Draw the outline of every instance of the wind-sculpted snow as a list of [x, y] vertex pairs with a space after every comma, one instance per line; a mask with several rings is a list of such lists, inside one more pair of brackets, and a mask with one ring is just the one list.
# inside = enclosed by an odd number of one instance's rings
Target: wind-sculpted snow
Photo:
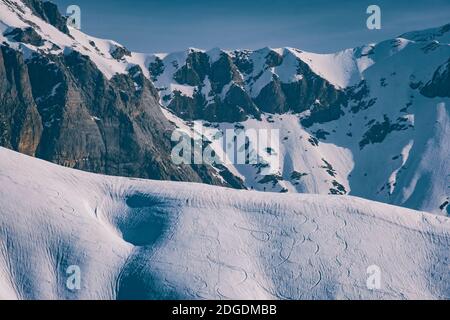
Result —
[[[249, 299], [404, 299], [409, 298], [450, 299], [449, 251], [450, 247], [450, 219], [352, 197], [291, 194], [276, 194], [242, 191], [189, 183], [161, 182], [101, 176], [65, 168], [0, 148], [0, 299], [126, 299], [135, 298], [158, 299], [163, 298], [178, 299], [236, 298]], [[81, 290], [70, 291], [66, 286], [67, 267], [78, 265], [81, 271]], [[377, 290], [369, 290], [366, 285], [367, 267], [377, 265], [381, 271], [381, 287]]]

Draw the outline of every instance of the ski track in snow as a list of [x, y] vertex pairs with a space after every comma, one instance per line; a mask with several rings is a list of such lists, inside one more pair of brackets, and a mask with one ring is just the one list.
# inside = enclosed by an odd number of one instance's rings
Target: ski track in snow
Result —
[[[413, 298], [436, 299], [450, 299], [450, 275], [448, 266], [450, 242], [450, 218], [443, 217], [347, 196], [326, 196], [302, 194], [277, 194], [235, 190], [190, 183], [163, 182], [102, 176], [65, 168], [0, 148], [0, 298], [7, 299], [160, 299], [409, 299]], [[69, 265], [78, 265], [81, 269], [82, 288], [78, 292], [66, 289], [66, 270]], [[382, 269], [380, 290], [371, 291], [366, 288], [367, 268], [376, 264]]]
[[[195, 184], [148, 181], [100, 176], [67, 169], [0, 149], [0, 299], [49, 299], [178, 298], [195, 299], [218, 298], [272, 299], [385, 298], [450, 298], [449, 245], [450, 219], [351, 197], [273, 194], [231, 190]], [[337, 181], [358, 196], [374, 197], [374, 186], [382, 186], [389, 181], [389, 192], [378, 195], [374, 199], [439, 213], [436, 206], [442, 203], [443, 193], [448, 184], [448, 143], [445, 138], [449, 127], [449, 98], [430, 99], [414, 94], [408, 86], [400, 90], [398, 85], [413, 75], [416, 80], [428, 81], [439, 65], [448, 60], [448, 33], [437, 37], [434, 50], [424, 52], [422, 38], [431, 36], [433, 29], [405, 34], [399, 38], [334, 54], [320, 55], [290, 49], [274, 49], [279, 55], [286, 53], [285, 64], [269, 69], [251, 91], [255, 96], [276, 72], [285, 83], [298, 80], [294, 56], [309, 65], [313, 71], [337, 87], [345, 88], [365, 79], [373, 97], [379, 97], [374, 106], [355, 115], [348, 113], [338, 121], [314, 126], [308, 131], [323, 129], [331, 133], [341, 124], [354, 123], [351, 130], [356, 137], [368, 130], [363, 126], [368, 120], [381, 121], [383, 113], [396, 120], [399, 108], [415, 101], [405, 116], [414, 126], [414, 134], [399, 133], [384, 143], [385, 161], [381, 161], [379, 149], [372, 145], [360, 152], [343, 130], [333, 134], [317, 148], [308, 143], [309, 132], [299, 125], [296, 115], [274, 115], [273, 124], [248, 120], [243, 125], [258, 128], [270, 128], [282, 124], [283, 136], [290, 137], [281, 147], [284, 179], [274, 192], [285, 186], [290, 191], [322, 193], [329, 190], [329, 175], [322, 165], [323, 159], [330, 161], [337, 173]], [[74, 50], [88, 56], [109, 79], [118, 73], [127, 73], [130, 67], [139, 65], [149, 79], [148, 65], [158, 57], [181, 66], [185, 63], [187, 52], [159, 55], [133, 53], [116, 61], [110, 52], [121, 45], [113, 41], [94, 38], [70, 28], [70, 37], [35, 16], [19, 0], [1, 1], [0, 39], [29, 58], [38, 48], [28, 44], [19, 44], [2, 35], [10, 28], [28, 27], [28, 20], [40, 27], [36, 30], [46, 41], [43, 50], [53, 54], [63, 54]], [[82, 290], [73, 292], [65, 289], [68, 265], [80, 265], [82, 273]], [[366, 268], [373, 264], [380, 266], [382, 273], [382, 289], [373, 292], [366, 288]], [[230, 167], [233, 173], [243, 178], [249, 186], [257, 188], [254, 170]], [[156, 82], [170, 89], [176, 67], [168, 65]], [[270, 48], [253, 52], [257, 71], [262, 68], [263, 59]], [[308, 175], [295, 187], [288, 180], [294, 170]], [[171, 87], [188, 96], [193, 94], [194, 87], [176, 85]], [[218, 59], [222, 51], [216, 49], [208, 52], [212, 62]], [[170, 115], [178, 127], [187, 128], [182, 120]], [[363, 176], [368, 170], [375, 183], [369, 184]], [[18, 6], [25, 12], [19, 15], [10, 11]], [[401, 153], [401, 162], [388, 162]], [[435, 169], [435, 158], [441, 159], [442, 165]], [[403, 167], [409, 167], [410, 172], [400, 173]], [[384, 172], [387, 162], [391, 172]], [[53, 42], [61, 49], [53, 49]]]

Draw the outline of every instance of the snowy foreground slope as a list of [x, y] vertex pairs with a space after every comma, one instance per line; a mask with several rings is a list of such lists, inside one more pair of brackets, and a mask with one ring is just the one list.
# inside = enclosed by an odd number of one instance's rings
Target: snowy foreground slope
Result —
[[[449, 250], [450, 246], [450, 219], [443, 217], [346, 196], [330, 196], [291, 194], [275, 194], [233, 190], [196, 184], [149, 181], [101, 176], [65, 168], [0, 148], [0, 299], [77, 299], [176, 298], [199, 299], [211, 298], [276, 299], [359, 299], [450, 298]], [[81, 273], [81, 290], [71, 291], [66, 288], [67, 268], [72, 265], [80, 266]], [[367, 268], [375, 264], [381, 268], [381, 289], [372, 291], [366, 288]]]

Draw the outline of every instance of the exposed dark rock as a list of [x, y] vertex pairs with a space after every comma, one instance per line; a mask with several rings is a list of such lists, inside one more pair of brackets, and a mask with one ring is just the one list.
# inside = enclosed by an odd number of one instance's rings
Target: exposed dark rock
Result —
[[185, 84], [193, 86], [198, 86], [202, 85], [205, 78], [210, 72], [209, 57], [203, 52], [194, 51], [189, 53], [186, 60], [186, 64], [179, 69], [174, 75], [174, 79], [181, 84]]
[[443, 210], [448, 206], [449, 202], [450, 201], [445, 201], [440, 205], [439, 209], [442, 210]]
[[411, 89], [415, 90], [419, 88], [419, 89], [423, 87], [423, 83], [421, 81], [417, 82], [412, 82], [414, 81], [410, 82], [410, 85], [409, 85]]
[[312, 136], [311, 135], [308, 139], [308, 140], [312, 146], [317, 146], [319, 145], [319, 141], [316, 137]]
[[309, 175], [306, 173], [302, 173], [295, 171], [293, 171], [290, 176], [291, 180], [299, 180], [303, 177]]
[[222, 121], [231, 122], [235, 122], [244, 121], [250, 115], [258, 118], [260, 117], [260, 113], [252, 101], [241, 87], [233, 85], [229, 90], [228, 93], [223, 101], [216, 96], [213, 101], [207, 102], [202, 94], [201, 95], [198, 91], [194, 93], [193, 97], [188, 97], [183, 95], [177, 91], [174, 92], [173, 97], [168, 107], [169, 108], [185, 120], [192, 120], [201, 119], [214, 122]]
[[262, 111], [270, 113], [283, 113], [287, 111], [287, 106], [286, 97], [282, 89], [281, 84], [277, 77], [274, 76], [273, 80], [266, 86], [261, 90], [258, 96], [254, 101]]
[[271, 164], [264, 162], [261, 161], [261, 162], [251, 165], [256, 168], [257, 168], [257, 173], [258, 175], [261, 174], [262, 170], [271, 166], [269, 165]]
[[[128, 74], [117, 75], [108, 81], [88, 57], [74, 51], [63, 55], [36, 55], [25, 62], [21, 54], [2, 45], [0, 59], [0, 145], [22, 152], [65, 166], [104, 174], [168, 180], [202, 182], [220, 185], [227, 185], [211, 167], [200, 165], [183, 165], [177, 166], [171, 161], [170, 154], [173, 146], [170, 138], [175, 127], [163, 116], [158, 103], [157, 91], [137, 66], [130, 69]], [[239, 183], [228, 177], [235, 187], [239, 187]]]
[[[260, 119], [260, 112], [258, 108], [243, 88], [242, 81], [237, 68], [229, 55], [225, 53], [221, 53], [220, 58], [211, 65], [209, 57], [206, 53], [197, 51], [191, 51], [188, 55], [185, 64], [178, 69], [174, 76], [174, 80], [180, 84], [184, 84], [196, 87], [193, 97], [187, 97], [176, 91], [170, 96], [163, 97], [163, 101], [170, 101], [168, 108], [185, 120], [192, 120], [201, 119], [214, 122], [222, 121], [231, 122], [243, 121], [250, 116]], [[150, 67], [150, 71], [155, 79], [163, 72], [164, 65], [156, 60]], [[203, 94], [204, 82], [207, 76], [211, 86], [211, 91], [207, 93]], [[223, 92], [226, 85], [228, 91]]]
[[245, 91], [242, 87], [236, 85], [232, 85], [229, 90], [222, 104], [219, 100], [221, 110], [218, 116], [226, 121], [232, 122], [243, 121], [249, 116], [259, 119], [261, 114], [258, 108]]
[[332, 183], [332, 185], [335, 187], [330, 189], [330, 194], [335, 195], [345, 195], [347, 192], [344, 186], [335, 180], [333, 180]]
[[225, 166], [221, 165], [215, 165], [215, 168], [219, 169], [219, 173], [223, 179], [227, 182], [230, 187], [237, 189], [246, 189], [244, 182], [241, 178], [234, 176]]
[[49, 23], [64, 33], [69, 34], [68, 28], [66, 24], [66, 18], [61, 15], [57, 7], [54, 3], [48, 1], [34, 0], [25, 0], [23, 1], [32, 11], [32, 12], [43, 20]]
[[337, 101], [330, 105], [326, 105], [318, 104], [314, 105], [311, 109], [311, 114], [307, 117], [306, 117], [301, 120], [302, 126], [309, 127], [316, 123], [324, 123], [339, 119], [344, 113], [342, 109], [342, 104], [345, 100], [343, 102]]
[[154, 62], [150, 63], [149, 66], [149, 70], [152, 80], [152, 81], [156, 81], [159, 76], [164, 72], [164, 64], [162, 60], [157, 57]]
[[330, 133], [322, 129], [320, 129], [313, 133], [315, 136], [316, 137], [321, 140], [326, 140], [326, 136], [330, 135]]
[[327, 170], [326, 171], [330, 176], [335, 177], [336, 177], [336, 171], [329, 162], [328, 162], [324, 159], [321, 160], [325, 163], [325, 165], [320, 167]]
[[[174, 91], [171, 97], [166, 97], [170, 102], [168, 108], [181, 117], [186, 120], [194, 120], [200, 118], [210, 121], [214, 121], [215, 119], [210, 118], [206, 109], [206, 102], [203, 96], [197, 93], [194, 93], [193, 97], [188, 97], [183, 95], [178, 91]], [[163, 100], [167, 99], [163, 97]]]
[[283, 179], [281, 176], [277, 175], [267, 175], [262, 178], [262, 179], [258, 181], [258, 183], [263, 184], [273, 183], [272, 184], [273, 188], [278, 182], [278, 181], [282, 181]]
[[42, 123], [32, 94], [28, 72], [28, 68], [25, 63], [22, 55], [11, 49], [4, 46], [0, 46], [0, 145], [13, 149], [26, 154], [34, 156], [40, 140], [42, 132]]
[[254, 69], [253, 63], [249, 58], [249, 52], [244, 50], [245, 51], [234, 51], [233, 55], [234, 57], [233, 61], [234, 63], [240, 71], [244, 74], [251, 74], [253, 71], [253, 67]]
[[369, 108], [375, 104], [377, 100], [376, 98], [369, 99], [370, 95], [370, 92], [368, 87], [366, 81], [361, 81], [357, 86], [351, 87], [346, 90], [346, 94], [347, 96], [348, 102], [346, 102], [350, 107], [350, 111], [355, 114], [361, 111]]
[[37, 47], [44, 45], [44, 41], [40, 35], [32, 28], [28, 27], [24, 29], [16, 28], [10, 31], [4, 33], [4, 36], [8, 37], [15, 41], [30, 44]]
[[222, 53], [219, 59], [212, 64], [210, 73], [209, 77], [213, 91], [217, 94], [221, 93], [224, 87], [232, 81], [237, 84], [243, 84], [240, 76], [239, 71], [233, 62], [230, 56], [224, 53]]
[[411, 125], [407, 123], [407, 119], [403, 118], [397, 119], [398, 123], [394, 123], [384, 114], [384, 122], [377, 122], [364, 134], [363, 139], [359, 142], [360, 149], [363, 149], [366, 145], [370, 144], [379, 143], [383, 142], [388, 135], [390, 133], [394, 131], [400, 131], [405, 130], [411, 127]]
[[[317, 104], [315, 108], [313, 106], [311, 115], [304, 119], [302, 123], [307, 126], [311, 123], [323, 121], [330, 121], [324, 119], [329, 112], [328, 108], [333, 106], [343, 97], [343, 92], [337, 89], [325, 80], [313, 73], [307, 64], [299, 60], [298, 63], [297, 74], [302, 75], [301, 79], [297, 81], [289, 83], [283, 83], [276, 77], [265, 87], [261, 91], [257, 98], [254, 100], [257, 106], [264, 112], [277, 113], [283, 113], [289, 111], [299, 113], [309, 109], [314, 105]], [[326, 110], [324, 113], [320, 110]]]
[[423, 47], [421, 49], [424, 53], [428, 53], [437, 49], [441, 46], [440, 45], [438, 41], [433, 41], [427, 44]]
[[[260, 118], [261, 112], [272, 113], [283, 113], [291, 111], [298, 113], [311, 109], [311, 114], [301, 121], [304, 125], [309, 126], [317, 122], [325, 122], [339, 118], [342, 113], [341, 103], [345, 102], [345, 93], [314, 73], [307, 64], [298, 59], [297, 73], [301, 76], [298, 81], [283, 83], [275, 74], [270, 82], [261, 89], [256, 97], [252, 98], [252, 94], [248, 91], [248, 87], [268, 72], [268, 68], [276, 67], [283, 63], [284, 57], [273, 50], [269, 50], [265, 57], [264, 69], [257, 76], [249, 76], [253, 71], [254, 66], [249, 56], [251, 52], [245, 51], [236, 51], [231, 54], [220, 52], [218, 59], [212, 63], [207, 53], [196, 51], [190, 51], [183, 66], [174, 66], [177, 70], [174, 75], [175, 82], [196, 87], [196, 91], [193, 97], [187, 97], [179, 93], [162, 97], [163, 101], [168, 102], [168, 108], [180, 117], [186, 120], [193, 120], [200, 119], [219, 122], [232, 122], [245, 120], [249, 117]], [[155, 80], [164, 71], [164, 66], [161, 60], [156, 59], [150, 66], [150, 71]], [[211, 87], [210, 92], [204, 92], [204, 82], [207, 77]], [[243, 84], [245, 76], [247, 84]]]
[[420, 91], [421, 94], [425, 96], [430, 98], [439, 97], [450, 97], [450, 58], [447, 63], [438, 68], [434, 74], [432, 80], [427, 83]]
[[266, 57], [266, 64], [267, 68], [275, 67], [281, 65], [283, 61], [283, 57], [279, 54], [277, 52], [270, 50]]
[[124, 47], [120, 46], [116, 46], [116, 47], [112, 49], [110, 53], [113, 58], [117, 60], [121, 60], [122, 59], [126, 56], [131, 56], [131, 52], [127, 49]]

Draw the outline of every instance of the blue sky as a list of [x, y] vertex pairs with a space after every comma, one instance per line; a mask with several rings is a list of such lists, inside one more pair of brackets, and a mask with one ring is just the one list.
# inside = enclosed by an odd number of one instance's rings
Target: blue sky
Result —
[[[53, 0], [63, 13], [68, 5], [73, 4], [80, 6], [82, 14], [82, 31], [97, 37], [113, 39], [138, 52], [168, 52], [182, 50], [188, 47], [207, 49], [218, 47], [225, 49], [276, 47], [289, 46], [316, 52], [334, 52], [342, 49], [391, 38], [408, 31], [442, 25], [450, 22], [450, 0], [403, 0], [391, 1], [339, 0], [332, 1], [316, 0], [134, 0]], [[366, 7], [372, 3], [381, 6], [382, 26], [381, 30], [367, 30], [366, 25]]]

